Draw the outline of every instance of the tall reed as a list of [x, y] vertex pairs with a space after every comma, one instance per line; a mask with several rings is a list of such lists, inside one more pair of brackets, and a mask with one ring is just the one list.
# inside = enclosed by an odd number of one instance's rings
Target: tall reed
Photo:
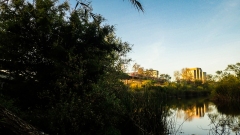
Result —
[[143, 135], [160, 135], [169, 134], [170, 130], [169, 127], [173, 127], [171, 122], [170, 124], [167, 118], [169, 115], [169, 109], [166, 105], [166, 94], [162, 91], [154, 90], [150, 88], [152, 87], [146, 87], [143, 91], [139, 92], [126, 92], [124, 97], [122, 101], [123, 101], [126, 107], [127, 111], [127, 116], [129, 121], [127, 122], [128, 126], [127, 128], [132, 128], [130, 129], [135, 130], [134, 134]]

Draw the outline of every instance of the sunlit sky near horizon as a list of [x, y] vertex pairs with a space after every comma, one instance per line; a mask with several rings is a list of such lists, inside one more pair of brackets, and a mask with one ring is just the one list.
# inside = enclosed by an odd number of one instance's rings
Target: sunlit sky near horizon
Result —
[[129, 70], [135, 62], [137, 63], [146, 69], [152, 68], [158, 70], [162, 74], [168, 74], [174, 79], [173, 72], [186, 67], [199, 67], [208, 74], [214, 74], [218, 70], [224, 70], [228, 64], [235, 64], [240, 61], [240, 0], [139, 0], [142, 4], [144, 8], [144, 13], [140, 12], [127, 0], [92, 0], [93, 12], [102, 15], [106, 20], [106, 24], [114, 25], [116, 29], [116, 35], [124, 41], [126, 41], [133, 45], [132, 52], [128, 55], [133, 61], [129, 66]]

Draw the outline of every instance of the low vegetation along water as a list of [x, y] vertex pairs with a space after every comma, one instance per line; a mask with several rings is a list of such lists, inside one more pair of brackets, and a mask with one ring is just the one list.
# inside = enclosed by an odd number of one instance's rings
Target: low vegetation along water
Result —
[[170, 109], [169, 108], [170, 114], [168, 117], [168, 120], [171, 124], [170, 128], [171, 130], [171, 134], [184, 135], [239, 135], [240, 133], [240, 114], [239, 107], [234, 105], [224, 105], [216, 104], [204, 98], [194, 98], [190, 99], [182, 99], [174, 100], [169, 103]]

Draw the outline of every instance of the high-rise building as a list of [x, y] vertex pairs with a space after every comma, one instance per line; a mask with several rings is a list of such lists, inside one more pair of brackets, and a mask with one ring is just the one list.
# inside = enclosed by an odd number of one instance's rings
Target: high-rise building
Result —
[[201, 68], [195, 67], [197, 68], [189, 68], [192, 74], [194, 82], [196, 80], [200, 80], [204, 82], [206, 81], [206, 72], [203, 72]]

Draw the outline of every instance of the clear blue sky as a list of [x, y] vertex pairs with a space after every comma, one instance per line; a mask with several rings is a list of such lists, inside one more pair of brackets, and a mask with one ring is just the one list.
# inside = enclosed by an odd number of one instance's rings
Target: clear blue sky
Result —
[[173, 72], [186, 67], [199, 67], [209, 74], [215, 74], [215, 71], [220, 70], [224, 70], [228, 64], [235, 64], [240, 61], [240, 0], [139, 0], [143, 5], [145, 12], [138, 12], [128, 0], [92, 0], [93, 12], [101, 15], [107, 19], [106, 23], [115, 26], [117, 36], [133, 45], [132, 51], [128, 56], [134, 60], [129, 67], [131, 70], [132, 65], [136, 62], [146, 69], [151, 68], [159, 70], [160, 74], [168, 74], [173, 77]]

